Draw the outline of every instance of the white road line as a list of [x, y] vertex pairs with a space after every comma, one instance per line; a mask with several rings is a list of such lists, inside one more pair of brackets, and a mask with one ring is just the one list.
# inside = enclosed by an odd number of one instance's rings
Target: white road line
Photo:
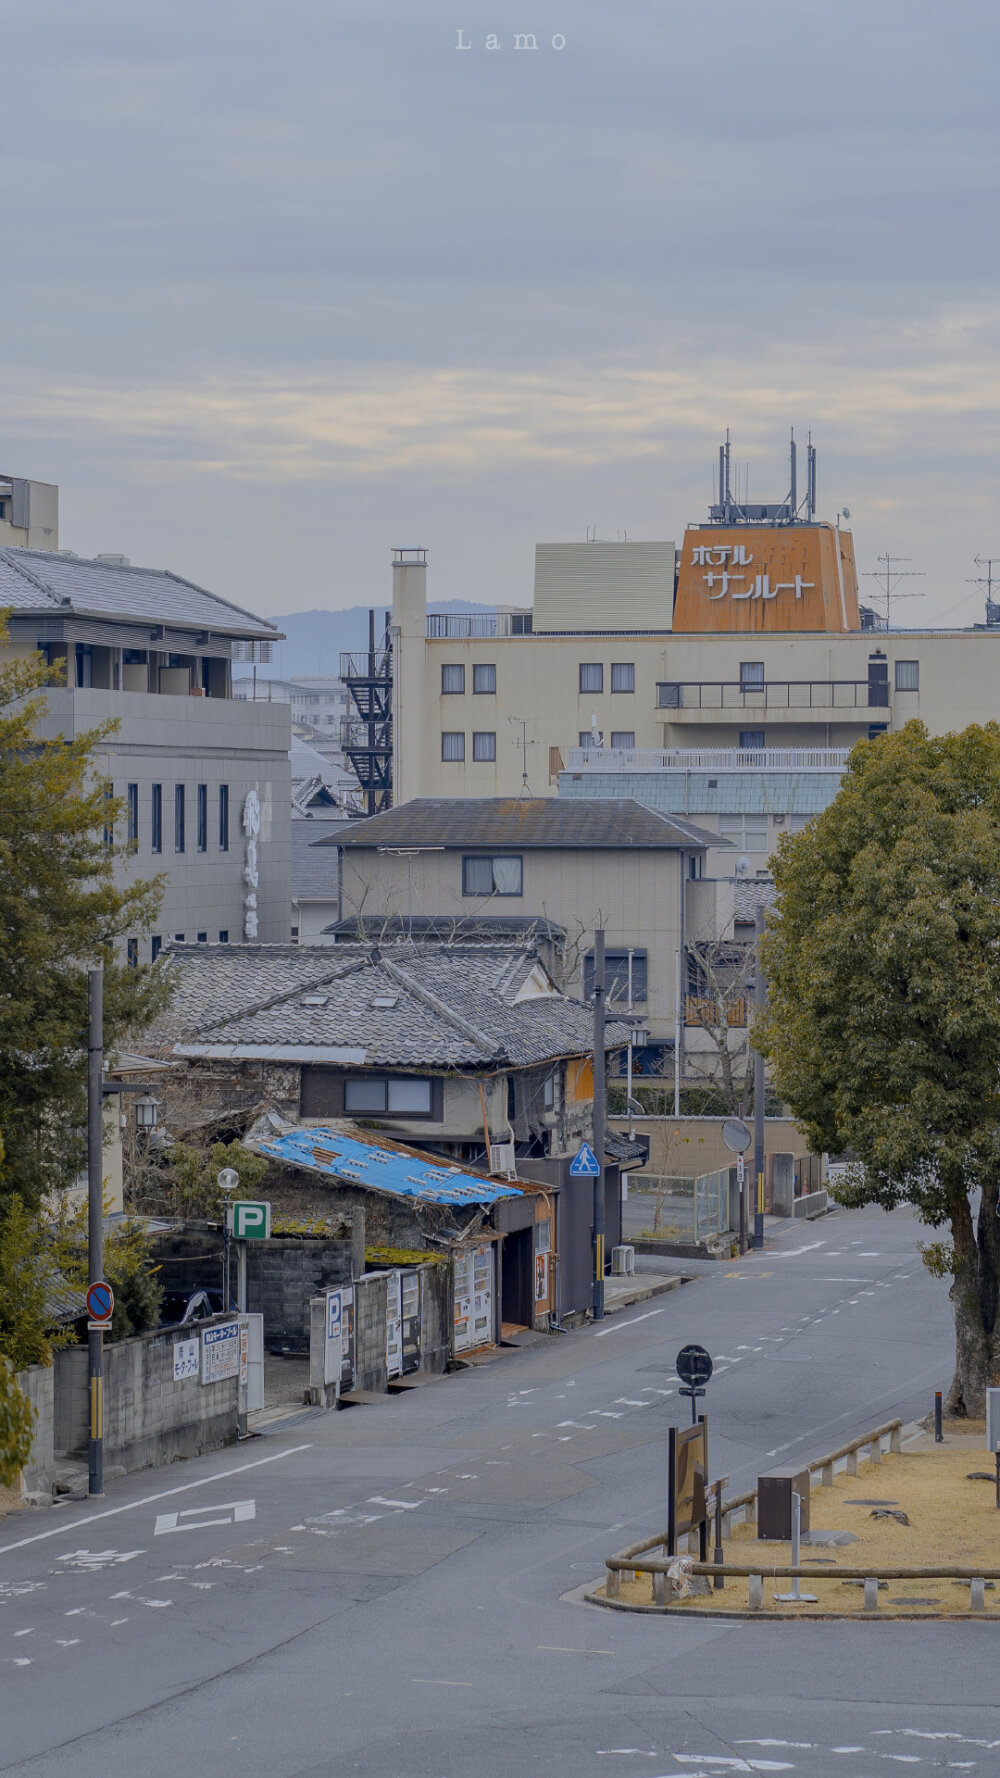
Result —
[[775, 1254], [775, 1258], [784, 1257], [795, 1257], [800, 1255], [820, 1248], [826, 1245], [824, 1241], [817, 1241], [792, 1250], [786, 1250]]
[[124, 1505], [105, 1510], [0, 1547], [0, 1555], [43, 1540], [86, 1527], [99, 1520], [125, 1513], [196, 1488], [217, 1482], [312, 1448], [311, 1443], [306, 1443], [255, 1461], [232, 1468], [171, 1489], [161, 1491]]
[[[368, 1503], [381, 1505], [402, 1510], [415, 1510], [424, 1503], [420, 1501], [409, 1501], [405, 1502], [378, 1496], [368, 1497]], [[459, 1479], [478, 1479], [474, 1476], [463, 1476]]]
[[663, 1307], [647, 1312], [626, 1322], [619, 1323], [598, 1332], [595, 1337], [600, 1338], [632, 1326], [661, 1313], [665, 1312], [666, 1304]]

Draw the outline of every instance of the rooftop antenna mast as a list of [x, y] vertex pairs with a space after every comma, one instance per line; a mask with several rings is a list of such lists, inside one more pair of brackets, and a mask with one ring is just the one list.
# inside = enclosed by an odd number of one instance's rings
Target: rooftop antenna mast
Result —
[[536, 743], [532, 740], [528, 740], [526, 733], [528, 719], [524, 719], [509, 715], [508, 720], [515, 728], [520, 727], [522, 736], [513, 743], [522, 750], [522, 783], [520, 795], [531, 796], [528, 774], [528, 748]]
[[885, 603], [885, 623], [887, 631], [890, 626], [890, 616], [892, 605], [900, 600], [924, 595], [918, 592], [900, 593], [895, 590], [903, 578], [924, 577], [922, 571], [907, 571], [899, 568], [895, 565], [912, 559], [887, 553], [876, 558], [882, 566], [876, 571], [865, 571], [865, 577], [876, 579], [879, 585], [880, 595]]
[[[993, 587], [1000, 584], [1000, 558], [983, 558], [977, 555], [974, 559], [976, 566], [986, 572], [976, 577], [970, 577], [970, 583], [979, 586], [986, 594], [986, 621], [988, 626], [1000, 625], [1000, 605], [993, 597]], [[998, 566], [998, 576], [994, 577], [992, 571], [994, 566]]]

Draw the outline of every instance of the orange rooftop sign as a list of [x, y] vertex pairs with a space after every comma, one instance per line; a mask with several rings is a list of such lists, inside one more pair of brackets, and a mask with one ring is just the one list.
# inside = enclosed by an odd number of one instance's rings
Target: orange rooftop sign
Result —
[[772, 525], [707, 525], [687, 527], [683, 543], [673, 618], [674, 633], [723, 633], [844, 632], [860, 629], [857, 575], [851, 534], [821, 522]]

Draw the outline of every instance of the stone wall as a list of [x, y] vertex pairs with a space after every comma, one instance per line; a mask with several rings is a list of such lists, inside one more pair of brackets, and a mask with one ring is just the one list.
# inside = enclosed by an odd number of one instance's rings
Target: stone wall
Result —
[[166, 1329], [107, 1345], [104, 1352], [104, 1458], [106, 1470], [117, 1466], [129, 1471], [201, 1454], [232, 1441], [237, 1433], [238, 1377], [203, 1385], [199, 1376], [173, 1380], [173, 1344], [179, 1339], [193, 1337], [194, 1330]]
[[264, 1344], [268, 1351], [309, 1351], [309, 1306], [311, 1298], [352, 1281], [352, 1242], [289, 1237], [248, 1244], [247, 1283], [247, 1309], [264, 1315]]

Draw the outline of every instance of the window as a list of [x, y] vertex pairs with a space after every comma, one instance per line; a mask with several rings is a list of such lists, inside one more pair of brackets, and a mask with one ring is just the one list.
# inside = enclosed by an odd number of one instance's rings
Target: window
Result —
[[207, 932], [197, 932], [197, 943], [207, 943]]
[[185, 849], [185, 786], [178, 783], [175, 787], [174, 829], [174, 853], [183, 853]]
[[699, 851], [688, 855], [688, 876], [690, 880], [697, 881], [703, 877], [704, 855]]
[[603, 692], [603, 665], [599, 663], [580, 663], [579, 668], [579, 693]]
[[174, 934], [174, 938], [175, 942], [182, 943], [185, 941], [185, 935], [182, 931]]
[[657, 687], [657, 708], [683, 708], [683, 689], [681, 684], [658, 682]]
[[93, 683], [93, 650], [90, 645], [76, 644], [75, 651], [76, 681], [77, 687], [91, 687]]
[[[224, 852], [229, 851], [229, 785], [220, 783], [219, 792], [219, 849]], [[225, 942], [220, 938], [220, 942]]]
[[603, 747], [603, 738], [599, 733], [595, 734], [593, 730], [579, 731], [579, 746], [585, 750], [595, 750]]
[[553, 1110], [555, 1101], [555, 1078], [553, 1074], [548, 1074], [543, 1083], [543, 1106], [545, 1110]]
[[888, 728], [888, 724], [877, 723], [869, 725], [867, 739], [874, 740], [879, 738], [887, 732]]
[[635, 670], [634, 663], [612, 663], [611, 670], [611, 693], [635, 693]]
[[495, 664], [490, 663], [474, 664], [473, 671], [473, 694], [496, 694], [496, 669]]
[[219, 934], [219, 944], [228, 944], [229, 940], [229, 933], [227, 929], [220, 929]]
[[162, 853], [162, 784], [154, 783], [151, 788], [151, 849], [154, 854]]
[[633, 750], [635, 746], [635, 731], [611, 731], [611, 749]]
[[207, 851], [208, 810], [208, 789], [206, 784], [198, 784], [197, 789], [197, 851], [202, 852]]
[[719, 835], [741, 851], [750, 852], [769, 852], [766, 815], [758, 813], [739, 813], [719, 814]]
[[551, 1218], [547, 1218], [535, 1223], [535, 1253], [547, 1253], [551, 1251]]
[[399, 1077], [362, 1077], [346, 1080], [344, 1084], [344, 1113], [379, 1113], [391, 1115], [431, 1117], [432, 1111], [432, 1083], [430, 1079], [403, 1076]]
[[496, 733], [489, 731], [481, 731], [473, 733], [473, 759], [477, 761], [496, 761]]
[[[627, 1008], [629, 1003], [629, 954], [627, 950], [608, 950], [605, 954], [605, 1003], [607, 1007]], [[645, 1003], [647, 995], [647, 953], [645, 949], [635, 949], [631, 954], [632, 1005]], [[584, 999], [591, 1000], [594, 990], [594, 955], [592, 951], [585, 953], [583, 975]]]
[[765, 732], [762, 728], [753, 730], [741, 730], [739, 734], [739, 749], [744, 750], [759, 751], [765, 748]]
[[895, 664], [895, 690], [900, 691], [919, 691], [919, 662], [915, 660], [897, 660]]
[[741, 692], [756, 691], [762, 691], [764, 687], [764, 663], [760, 661], [741, 661], [740, 666], [740, 688]]
[[465, 733], [460, 731], [443, 731], [442, 736], [442, 760], [451, 762], [464, 761], [465, 757]]
[[462, 694], [465, 690], [465, 668], [463, 664], [446, 664], [441, 667], [441, 689], [442, 695]]
[[138, 967], [138, 948], [139, 940], [133, 936], [127, 939], [127, 962], [130, 967]]
[[137, 851], [139, 843], [139, 789], [137, 783], [128, 783], [126, 789], [127, 821], [127, 846], [132, 851]]
[[463, 896], [521, 896], [523, 892], [523, 859], [519, 856], [493, 856], [464, 856], [462, 863]]
[[151, 939], [151, 958], [154, 963], [161, 953], [162, 945], [162, 938], [158, 935], [153, 935]]
[[113, 819], [114, 787], [109, 781], [105, 788], [105, 795], [106, 813], [103, 831], [103, 838], [105, 846], [110, 847], [114, 846], [114, 823]]
[[787, 819], [787, 828], [790, 833], [799, 833], [815, 819], [815, 815], [790, 815]]

